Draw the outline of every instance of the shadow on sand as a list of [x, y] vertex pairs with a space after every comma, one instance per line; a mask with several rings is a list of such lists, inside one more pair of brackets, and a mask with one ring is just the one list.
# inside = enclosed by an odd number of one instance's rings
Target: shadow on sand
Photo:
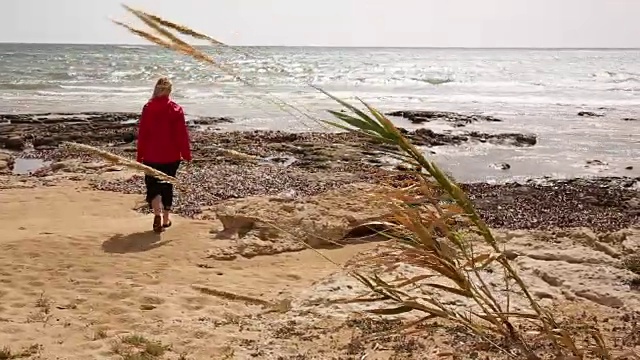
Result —
[[103, 242], [102, 246], [103, 252], [121, 254], [143, 252], [155, 249], [170, 243], [172, 241], [162, 241], [161, 235], [153, 232], [154, 231], [147, 231], [145, 232], [139, 232], [126, 235], [120, 234], [115, 235]]

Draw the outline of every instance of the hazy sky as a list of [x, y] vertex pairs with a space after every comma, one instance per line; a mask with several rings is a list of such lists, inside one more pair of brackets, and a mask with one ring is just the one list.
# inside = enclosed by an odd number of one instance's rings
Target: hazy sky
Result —
[[[126, 4], [138, 7], [192, 27], [230, 44], [241, 45], [386, 46], [483, 47], [640, 47], [640, 0], [315, 0], [123, 0]], [[137, 44], [143, 41], [110, 23], [108, 17], [139, 23], [120, 6], [121, 0], [0, 0], [0, 42], [97, 43], [118, 43]]]

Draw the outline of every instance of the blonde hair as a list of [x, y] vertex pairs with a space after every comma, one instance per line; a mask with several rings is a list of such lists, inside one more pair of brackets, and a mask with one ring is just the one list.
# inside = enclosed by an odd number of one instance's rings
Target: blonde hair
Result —
[[159, 96], [168, 96], [171, 94], [172, 90], [172, 84], [169, 78], [167, 77], [163, 77], [159, 79], [158, 80], [154, 88], [152, 98], [155, 98]]

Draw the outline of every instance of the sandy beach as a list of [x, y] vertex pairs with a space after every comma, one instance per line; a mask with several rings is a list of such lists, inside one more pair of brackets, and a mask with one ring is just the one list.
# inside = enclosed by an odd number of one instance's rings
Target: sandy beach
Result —
[[[391, 243], [375, 236], [354, 239], [353, 232], [363, 223], [379, 220], [391, 211], [388, 201], [374, 195], [393, 188], [403, 180], [396, 164], [381, 156], [381, 146], [347, 134], [310, 133], [193, 131], [195, 163], [182, 169], [177, 178], [190, 189], [179, 193], [173, 227], [161, 235], [151, 233], [151, 218], [142, 202], [142, 179], [139, 173], [58, 147], [61, 141], [81, 141], [131, 158], [134, 147], [136, 126], [112, 115], [70, 114], [48, 120], [26, 115], [0, 127], [5, 147], [0, 158], [0, 229], [0, 359], [357, 359], [508, 358], [502, 353], [448, 321], [433, 321], [412, 336], [399, 331], [413, 316], [380, 317], [363, 313], [373, 305], [343, 303], [367, 292], [347, 271], [353, 268], [372, 274], [379, 270], [374, 259], [394, 250]], [[580, 335], [580, 324], [597, 324], [614, 353], [625, 356], [640, 349], [640, 258], [640, 209], [639, 178], [599, 178], [585, 179], [538, 179], [518, 184], [467, 183], [463, 185], [536, 298], [572, 331]], [[408, 137], [430, 149], [441, 143], [505, 140], [479, 134], [463, 137], [427, 132], [407, 132]], [[214, 144], [257, 157], [256, 163], [235, 159], [217, 151]], [[514, 135], [508, 139], [510, 146], [534, 146], [535, 142]], [[442, 301], [463, 308], [469, 305], [442, 293]], [[420, 271], [404, 263], [405, 277]], [[512, 308], [526, 308], [526, 304], [514, 296]], [[502, 291], [496, 279], [489, 281], [496, 292]]]
[[[385, 250], [384, 242], [348, 244], [340, 248], [319, 250], [337, 263], [338, 267], [302, 246], [291, 234], [275, 233], [268, 241], [260, 239], [259, 228], [243, 236], [225, 231], [221, 220], [176, 218], [174, 228], [158, 236], [149, 231], [150, 217], [134, 210], [141, 196], [93, 190], [86, 181], [54, 180], [46, 187], [26, 179], [12, 179], [11, 188], [0, 191], [0, 225], [4, 231], [0, 245], [0, 340], [15, 354], [31, 350], [37, 359], [91, 359], [114, 358], [145, 341], [162, 343], [161, 359], [359, 359], [366, 354], [373, 359], [422, 359], [453, 351], [461, 354], [477, 345], [477, 340], [466, 335], [457, 339], [455, 327], [440, 322], [427, 332], [430, 336], [393, 336], [371, 342], [359, 342], [360, 336], [401, 327], [402, 320], [361, 315], [366, 306], [333, 304], [329, 301], [357, 296], [363, 292], [362, 286], [344, 272], [355, 259]], [[618, 351], [639, 349], [638, 314], [640, 299], [638, 276], [624, 266], [624, 259], [636, 256], [640, 241], [640, 230], [636, 226], [609, 233], [596, 233], [586, 228], [551, 232], [537, 231], [497, 231], [507, 248], [518, 255], [515, 262], [537, 297], [567, 321], [595, 319]], [[356, 185], [294, 202], [261, 198], [228, 201], [221, 208], [244, 210], [256, 217], [268, 219], [295, 233], [300, 230], [307, 234], [306, 243], [321, 247], [317, 237], [340, 241], [353, 222], [378, 215], [381, 210], [357, 200], [366, 198], [369, 185]], [[496, 359], [500, 354], [480, 351]], [[283, 210], [295, 208], [294, 215]], [[112, 177], [114, 173], [98, 175]]]

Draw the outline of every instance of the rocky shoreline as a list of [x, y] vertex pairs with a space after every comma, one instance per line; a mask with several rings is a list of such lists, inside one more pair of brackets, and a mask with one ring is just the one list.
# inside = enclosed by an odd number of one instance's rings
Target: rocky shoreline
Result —
[[[40, 150], [52, 149], [65, 141], [71, 141], [97, 145], [111, 144], [116, 145], [130, 144], [136, 140], [136, 122], [140, 114], [119, 112], [108, 113], [92, 112], [79, 113], [0, 114], [0, 148], [17, 151], [22, 151], [30, 147]], [[417, 145], [430, 147], [446, 145], [457, 145], [469, 142], [490, 143], [523, 147], [536, 145], [537, 140], [534, 134], [515, 133], [488, 134], [475, 131], [461, 132], [445, 131], [438, 133], [428, 129], [421, 129], [410, 131], [401, 129]], [[363, 139], [349, 134], [319, 133], [294, 134], [278, 132], [263, 131], [261, 132], [243, 132], [205, 133], [195, 132], [196, 141], [225, 141], [229, 145], [235, 141], [240, 142], [254, 141], [263, 142], [306, 142], [310, 141], [349, 144]], [[188, 119], [190, 127], [194, 129], [207, 129], [215, 124], [232, 123], [233, 119], [226, 117], [194, 117]], [[431, 116], [461, 125], [478, 121], [485, 117], [469, 116], [453, 113], [439, 113]], [[484, 121], [501, 121], [497, 119]], [[417, 112], [424, 115], [425, 112]]]
[[[310, 196], [353, 183], [372, 183], [387, 182], [397, 174], [393, 168], [404, 168], [385, 155], [388, 146], [354, 134], [344, 133], [290, 133], [275, 131], [209, 131], [214, 124], [233, 122], [228, 118], [189, 118], [190, 127], [204, 131], [192, 131], [194, 162], [187, 170], [183, 169], [179, 175], [181, 181], [194, 190], [180, 195], [177, 201], [176, 212], [188, 217], [197, 217], [203, 208], [224, 200], [260, 195], [298, 197]], [[596, 178], [564, 181], [550, 180], [545, 184], [536, 183], [491, 185], [484, 183], [463, 185], [490, 226], [512, 229], [543, 229], [577, 227], [589, 227], [602, 231], [612, 231], [640, 223], [639, 178]], [[104, 147], [113, 152], [131, 158], [135, 151], [137, 113], [82, 113], [78, 114], [38, 114], [0, 115], [0, 147], [13, 151], [14, 156], [3, 156], [5, 172], [14, 157], [43, 159], [57, 163], [55, 169], [39, 172], [40, 176], [70, 168], [73, 161], [90, 162], [96, 160], [57, 146], [65, 140]], [[535, 146], [538, 141], [533, 134], [488, 134], [476, 132], [437, 132], [427, 129], [403, 130], [408, 139], [427, 150], [446, 145], [486, 142], [516, 147]], [[500, 122], [497, 118], [440, 112], [396, 112], [389, 115], [408, 117], [413, 123], [444, 119], [458, 127], [477, 121]], [[124, 181], [96, 181], [92, 183], [96, 189], [131, 193], [142, 193], [142, 181], [139, 175]], [[221, 154], [220, 148], [243, 153], [259, 159], [253, 163]]]

